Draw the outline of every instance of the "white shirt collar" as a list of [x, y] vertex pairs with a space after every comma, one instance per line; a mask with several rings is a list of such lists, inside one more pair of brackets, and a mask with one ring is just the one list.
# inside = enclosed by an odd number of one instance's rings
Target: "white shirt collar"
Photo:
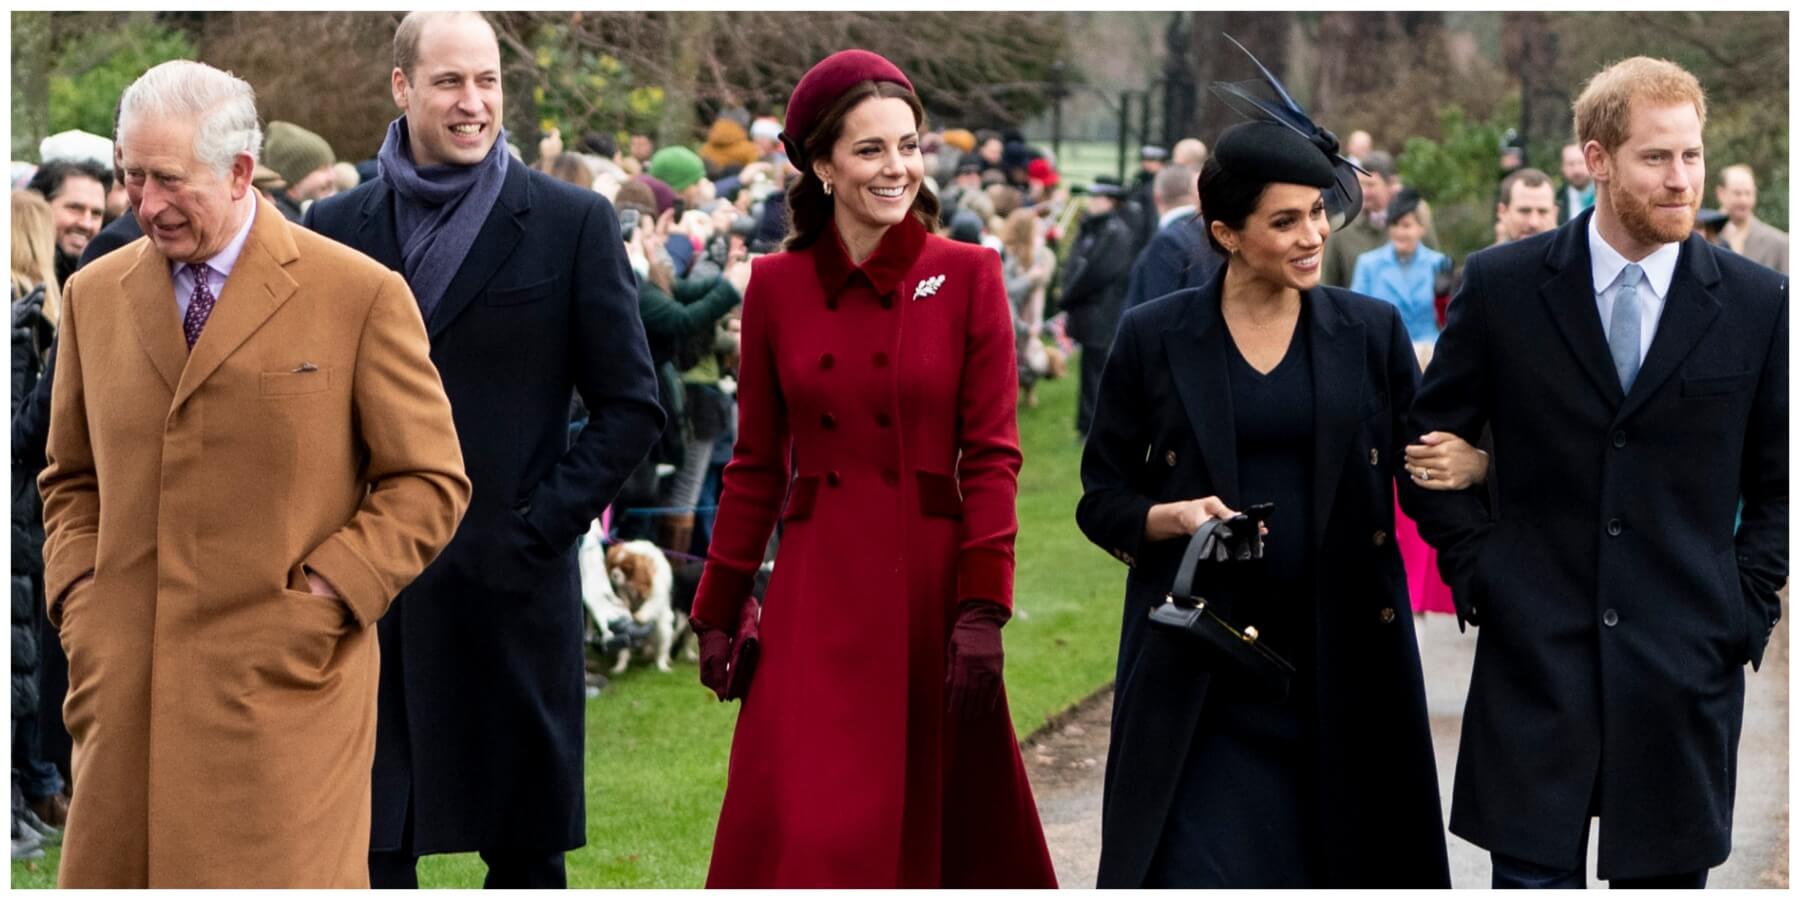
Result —
[[1158, 229], [1163, 228], [1177, 220], [1195, 213], [1198, 208], [1194, 205], [1190, 204], [1176, 207], [1159, 216]]
[[[1607, 243], [1597, 229], [1598, 213], [1590, 216], [1587, 230], [1595, 294], [1601, 294], [1611, 288], [1624, 268], [1632, 263]], [[1679, 257], [1681, 242], [1666, 243], [1636, 263], [1644, 270], [1644, 282], [1659, 300], [1667, 296]]]
[[[205, 265], [220, 275], [220, 281], [229, 276], [246, 243], [254, 221], [260, 201], [253, 195], [249, 213], [236, 235], [219, 253], [205, 261]], [[186, 268], [194, 264], [175, 262], [172, 272], [178, 275]]]

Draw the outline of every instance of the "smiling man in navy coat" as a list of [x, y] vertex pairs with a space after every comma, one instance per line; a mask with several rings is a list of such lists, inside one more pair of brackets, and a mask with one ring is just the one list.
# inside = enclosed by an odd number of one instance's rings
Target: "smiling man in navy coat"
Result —
[[[504, 144], [499, 51], [493, 30], [479, 14], [412, 13], [396, 30], [392, 95], [404, 115], [392, 124], [379, 156], [382, 176], [355, 190], [314, 204], [305, 224], [402, 272], [419, 301], [473, 484], [473, 499], [456, 538], [379, 621], [382, 659], [370, 860], [372, 887], [416, 887], [415, 859], [422, 854], [478, 851], [487, 864], [489, 887], [563, 887], [563, 852], [584, 844], [583, 726], [584, 720], [583, 622], [574, 547], [660, 433], [663, 421], [631, 272], [613, 209], [602, 196], [555, 181], [510, 159]], [[571, 444], [566, 435], [572, 390], [579, 390], [591, 418]]]
[[1582, 887], [1590, 816], [1600, 818], [1598, 872], [1615, 886], [1699, 887], [1728, 855], [1744, 697], [1744, 663], [1758, 664], [1781, 609], [1777, 593], [1787, 577], [1788, 278], [1704, 242], [1690, 232], [1705, 180], [1703, 91], [1693, 76], [1671, 63], [1638, 57], [1596, 74], [1575, 104], [1575, 130], [1598, 187], [1595, 207], [1557, 230], [1474, 254], [1410, 416], [1412, 432], [1452, 431], [1473, 442], [1489, 424], [1502, 477], [1491, 516], [1479, 490], [1425, 492], [1434, 469], [1410, 452], [1403, 502], [1436, 548], [1463, 621], [1481, 626], [1458, 758], [1450, 830], [1492, 852], [1494, 887]]

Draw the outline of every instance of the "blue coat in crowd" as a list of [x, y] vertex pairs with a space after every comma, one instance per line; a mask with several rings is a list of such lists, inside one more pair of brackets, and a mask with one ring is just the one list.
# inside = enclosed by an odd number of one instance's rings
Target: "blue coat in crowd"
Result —
[[1449, 267], [1449, 257], [1420, 243], [1408, 262], [1399, 261], [1392, 241], [1357, 257], [1351, 287], [1351, 291], [1393, 303], [1398, 309], [1412, 342], [1435, 342], [1439, 333], [1434, 302], [1435, 281], [1438, 272]]

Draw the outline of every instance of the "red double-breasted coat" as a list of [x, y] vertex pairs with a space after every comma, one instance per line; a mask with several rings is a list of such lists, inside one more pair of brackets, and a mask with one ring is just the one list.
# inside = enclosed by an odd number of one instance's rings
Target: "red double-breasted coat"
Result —
[[778, 516], [784, 531], [761, 618], [762, 658], [738, 721], [708, 881], [710, 887], [1054, 886], [1054, 875], [1004, 699], [988, 716], [968, 723], [946, 716], [947, 643], [959, 602], [976, 598], [1011, 607], [1018, 443], [1013, 329], [998, 256], [987, 249], [939, 239], [910, 217], [892, 228], [860, 268], [850, 262], [834, 229], [809, 248], [757, 260], [744, 302], [739, 436], [724, 484], [711, 550], [692, 615], [704, 625], [731, 628]]

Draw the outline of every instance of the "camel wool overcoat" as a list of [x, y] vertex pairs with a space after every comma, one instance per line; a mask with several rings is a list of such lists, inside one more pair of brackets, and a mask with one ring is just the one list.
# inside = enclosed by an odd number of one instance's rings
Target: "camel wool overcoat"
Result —
[[[67, 283], [45, 472], [46, 596], [69, 661], [70, 688], [63, 714], [73, 741], [74, 791], [58, 878], [62, 887], [365, 887], [379, 659], [374, 626], [393, 598], [451, 539], [471, 494], [452, 420], [415, 301], [401, 277], [349, 249], [292, 225], [260, 198], [245, 244], [191, 353], [184, 340], [169, 260], [146, 238], [92, 263]], [[309, 593], [303, 567], [327, 579], [341, 598]]]

